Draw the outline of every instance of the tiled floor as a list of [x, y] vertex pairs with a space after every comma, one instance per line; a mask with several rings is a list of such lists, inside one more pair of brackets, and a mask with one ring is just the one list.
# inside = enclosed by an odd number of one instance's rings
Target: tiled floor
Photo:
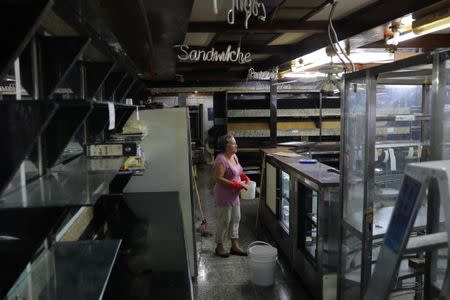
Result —
[[[269, 287], [258, 287], [251, 282], [250, 271], [247, 257], [231, 256], [227, 258], [222, 258], [214, 256], [214, 236], [203, 237], [198, 233], [196, 237], [199, 262], [198, 275], [197, 279], [194, 283], [194, 292], [196, 299], [228, 299], [232, 300], [245, 299], [311, 299], [303, 287], [297, 276], [290, 271], [283, 258], [279, 256], [274, 275], [274, 285]], [[241, 200], [240, 244], [246, 249], [251, 242], [257, 240], [264, 240], [270, 242], [264, 230], [255, 226], [256, 214], [256, 200]], [[197, 177], [200, 196], [203, 202], [205, 216], [208, 221], [208, 232], [214, 233], [215, 229], [214, 218], [214, 204], [212, 198], [212, 189], [211, 166], [204, 165], [197, 168]], [[197, 217], [196, 228], [199, 228], [201, 220], [197, 209], [196, 211]], [[226, 249], [231, 246], [228, 242]]]

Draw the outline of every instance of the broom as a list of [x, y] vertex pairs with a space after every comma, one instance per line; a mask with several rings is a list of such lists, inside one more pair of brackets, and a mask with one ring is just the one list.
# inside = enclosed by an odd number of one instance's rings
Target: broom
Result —
[[193, 179], [193, 183], [197, 198], [198, 206], [199, 208], [202, 221], [199, 229], [201, 236], [212, 236], [212, 234], [206, 230], [208, 230], [208, 224], [207, 220], [204, 216], [201, 200], [200, 198], [196, 180], [194, 174]]

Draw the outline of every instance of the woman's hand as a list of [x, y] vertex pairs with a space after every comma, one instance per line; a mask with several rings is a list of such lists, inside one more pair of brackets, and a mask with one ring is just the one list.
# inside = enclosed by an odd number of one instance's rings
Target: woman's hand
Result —
[[233, 179], [234, 180], [229, 180], [225, 178], [224, 179], [225, 167], [221, 164], [215, 164], [214, 167], [214, 181], [217, 183], [230, 187], [232, 187], [238, 190], [244, 189], [247, 190], [247, 189], [244, 184], [243, 184], [237, 180]]
[[243, 172], [240, 174], [240, 178], [242, 182], [243, 180], [246, 184], [250, 182], [251, 181], [249, 177], [244, 173]]
[[234, 179], [228, 181], [230, 186], [231, 185], [234, 188], [238, 190], [244, 189], [247, 190], [246, 186], [240, 182]]

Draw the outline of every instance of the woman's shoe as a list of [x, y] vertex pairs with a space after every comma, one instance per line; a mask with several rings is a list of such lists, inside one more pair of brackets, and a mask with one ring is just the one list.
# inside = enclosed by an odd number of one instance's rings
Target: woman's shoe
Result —
[[229, 257], [230, 254], [224, 251], [218, 251], [216, 247], [215, 251], [215, 255], [221, 257], [225, 258]]
[[231, 247], [230, 252], [230, 254], [233, 255], [244, 256], [248, 256], [248, 253], [247, 252], [240, 249], [238, 250], [233, 250]]

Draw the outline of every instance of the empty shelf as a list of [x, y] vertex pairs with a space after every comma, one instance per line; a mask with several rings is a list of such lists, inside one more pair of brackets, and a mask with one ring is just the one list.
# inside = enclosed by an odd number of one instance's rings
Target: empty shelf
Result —
[[0, 209], [31, 207], [54, 207], [77, 206], [90, 206], [95, 204], [97, 200], [108, 188], [110, 182], [118, 172], [122, 164], [123, 158], [114, 158], [88, 159], [84, 157], [80, 157], [64, 165], [60, 165], [50, 173], [37, 179], [23, 187], [18, 187], [13, 191], [2, 195], [0, 199]]
[[105, 289], [121, 243], [121, 240], [102, 240], [98, 241], [90, 241], [60, 242], [55, 244], [49, 249], [44, 252], [32, 262], [20, 276], [5, 298], [8, 299], [101, 299]]

